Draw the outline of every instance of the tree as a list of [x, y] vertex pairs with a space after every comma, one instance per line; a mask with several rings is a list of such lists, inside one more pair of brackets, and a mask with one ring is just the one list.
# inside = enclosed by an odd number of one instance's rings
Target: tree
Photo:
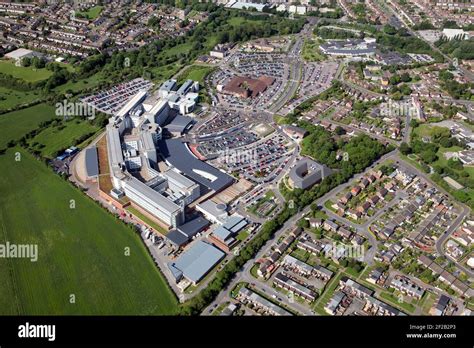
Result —
[[428, 164], [432, 163], [438, 159], [438, 157], [436, 153], [430, 149], [423, 151], [420, 154], [421, 159], [426, 163]]
[[346, 133], [345, 129], [340, 126], [337, 126], [335, 130], [335, 133], [338, 135], [342, 135], [346, 134]]
[[297, 225], [299, 226], [297, 227], [305, 228], [305, 229], [309, 228], [310, 225], [308, 220], [307, 220], [303, 218], [299, 220]]
[[413, 152], [411, 148], [406, 142], [402, 142], [399, 149], [400, 151], [403, 155], [407, 155]]

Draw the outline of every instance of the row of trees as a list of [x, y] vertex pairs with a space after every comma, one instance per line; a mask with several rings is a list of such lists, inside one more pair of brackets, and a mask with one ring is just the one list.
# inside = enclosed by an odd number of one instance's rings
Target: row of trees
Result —
[[443, 36], [435, 44], [443, 53], [448, 54], [455, 58], [466, 60], [474, 60], [474, 37], [464, 41], [464, 38], [457, 38], [449, 40], [449, 39]]
[[362, 32], [358, 33], [347, 30], [337, 29], [325, 27], [316, 27], [314, 30], [314, 34], [322, 38], [322, 39], [331, 40], [341, 40], [353, 38], [364, 38], [365, 34]]
[[37, 69], [40, 69], [45, 67], [47, 63], [47, 62], [44, 58], [35, 56], [33, 57], [26, 57], [21, 60], [21, 62], [22, 66], [27, 67], [31, 66]]

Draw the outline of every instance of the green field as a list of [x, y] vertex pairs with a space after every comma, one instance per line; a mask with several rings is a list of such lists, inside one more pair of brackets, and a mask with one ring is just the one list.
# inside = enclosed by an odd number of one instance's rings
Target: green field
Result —
[[190, 51], [191, 50], [193, 45], [192, 44], [191, 42], [185, 42], [175, 46], [165, 50], [166, 51], [162, 51], [163, 56], [168, 57], [169, 57], [183, 53], [183, 54]]
[[15, 107], [19, 105], [28, 104], [34, 101], [42, 99], [41, 93], [37, 91], [18, 91], [0, 86], [0, 111], [4, 110], [8, 110]]
[[[56, 152], [73, 145], [73, 141], [85, 134], [95, 132], [99, 129], [87, 121], [71, 120], [70, 121], [61, 123], [58, 127], [49, 127], [41, 132], [30, 141], [30, 145], [37, 142], [46, 146], [40, 150], [42, 155], [50, 158], [55, 156]], [[59, 127], [65, 127], [62, 129]]]
[[406, 312], [413, 313], [416, 309], [416, 307], [410, 303], [406, 302], [399, 302], [397, 297], [394, 295], [388, 292], [383, 292], [381, 293], [380, 294], [380, 298], [388, 301], [390, 305], [395, 306], [393, 307], [398, 307], [402, 310]]
[[81, 91], [85, 89], [91, 89], [95, 87], [101, 83], [103, 79], [100, 73], [91, 76], [85, 79], [81, 79], [76, 81], [72, 80], [71, 80], [66, 83], [55, 88], [54, 90], [59, 93], [64, 92], [70, 91], [75, 92]]
[[166, 80], [170, 78], [178, 72], [182, 67], [180, 64], [176, 63], [172, 63], [161, 67], [156, 67], [151, 69], [151, 71], [153, 75], [153, 81], [158, 83]]
[[178, 83], [182, 83], [188, 79], [190, 79], [194, 81], [197, 81], [202, 85], [206, 76], [213, 70], [214, 70], [214, 67], [199, 65], [191, 65], [185, 70], [177, 77]]
[[55, 117], [55, 111], [53, 107], [45, 104], [39, 104], [29, 108], [0, 115], [0, 148], [5, 147], [9, 140], [17, 140], [25, 134], [38, 127], [39, 123], [49, 120]]
[[0, 60], [0, 73], [8, 74], [13, 76], [24, 80], [28, 82], [35, 82], [48, 79], [53, 73], [45, 68], [39, 69], [32, 67], [21, 67], [16, 66], [14, 62], [9, 60]]
[[90, 8], [86, 11], [76, 11], [76, 15], [79, 17], [86, 18], [92, 20], [96, 19], [100, 14], [103, 8], [103, 6], [95, 6]]
[[412, 135], [414, 138], [418, 137], [420, 138], [425, 137], [429, 137], [433, 135], [433, 133], [445, 127], [436, 126], [429, 124], [422, 124], [412, 130]]
[[[22, 153], [22, 161], [14, 162], [12, 150], [0, 157], [0, 164], [4, 170], [0, 178], [0, 202], [1, 240], [13, 243], [38, 244], [38, 262], [32, 262], [28, 259], [0, 259], [0, 314], [61, 315], [125, 314], [151, 315], [176, 314], [177, 301], [154, 264], [138, 235], [100, 208], [96, 204], [56, 175], [25, 151], [14, 148]], [[70, 209], [70, 199], [75, 200], [75, 209]], [[70, 295], [75, 294], [75, 303], [70, 303]], [[130, 256], [125, 255], [126, 248], [130, 248]]]
[[324, 61], [327, 58], [320, 52], [319, 47], [319, 43], [314, 40], [305, 40], [302, 53], [302, 56], [305, 61], [312, 62]]
[[226, 22], [229, 24], [233, 26], [239, 26], [247, 24], [245, 23], [259, 24], [259, 23], [263, 24], [263, 21], [261, 20], [257, 20], [247, 19], [243, 17], [232, 17]]

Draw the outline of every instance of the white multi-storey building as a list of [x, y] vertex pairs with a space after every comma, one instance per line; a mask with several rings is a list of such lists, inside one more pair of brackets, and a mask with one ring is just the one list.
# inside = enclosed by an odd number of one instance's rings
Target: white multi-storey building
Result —
[[125, 193], [133, 202], [168, 224], [175, 227], [183, 223], [184, 221], [184, 211], [183, 207], [176, 204], [161, 194], [137, 179], [133, 177], [129, 177], [123, 181], [123, 188]]

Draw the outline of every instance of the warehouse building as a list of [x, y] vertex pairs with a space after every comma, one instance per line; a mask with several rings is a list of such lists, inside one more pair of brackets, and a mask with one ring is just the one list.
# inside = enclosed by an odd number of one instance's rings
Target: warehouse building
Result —
[[225, 257], [225, 253], [214, 246], [203, 241], [196, 241], [193, 246], [180, 256], [176, 262], [170, 263], [167, 265], [178, 283], [183, 277], [190, 281], [195, 285], [205, 276]]

